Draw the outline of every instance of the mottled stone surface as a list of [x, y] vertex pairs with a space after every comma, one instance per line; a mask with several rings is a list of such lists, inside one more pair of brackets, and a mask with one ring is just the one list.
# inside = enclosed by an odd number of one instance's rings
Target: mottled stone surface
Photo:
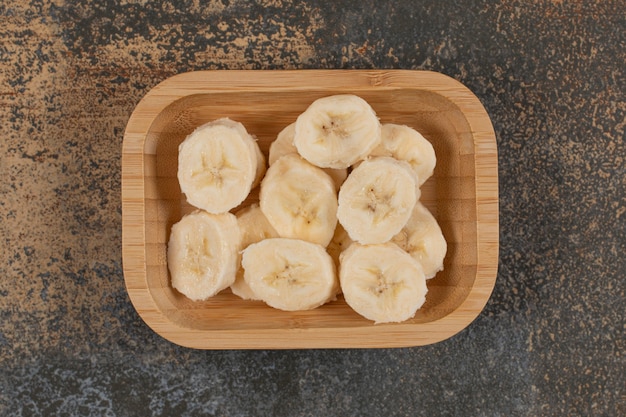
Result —
[[[626, 338], [625, 334], [626, 164], [626, 3], [622, 1], [339, 1], [213, 1], [7, 0], [0, 5], [0, 415], [79, 415], [352, 416], [439, 415], [506, 416], [626, 416]], [[344, 68], [395, 68], [435, 70], [459, 79], [477, 94], [492, 118], [499, 145], [501, 244], [498, 283], [484, 312], [468, 328], [449, 340], [428, 347], [384, 350], [252, 351], [208, 352], [180, 348], [156, 336], [137, 316], [125, 292], [121, 260], [120, 158], [124, 127], [135, 105], [150, 88], [175, 73], [212, 68], [227, 69]]]

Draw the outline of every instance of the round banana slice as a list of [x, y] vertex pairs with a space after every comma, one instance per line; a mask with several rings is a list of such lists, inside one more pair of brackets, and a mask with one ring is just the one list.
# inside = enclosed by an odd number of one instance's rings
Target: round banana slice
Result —
[[177, 176], [180, 186], [190, 204], [214, 214], [223, 213], [239, 205], [248, 195], [254, 183], [259, 181], [265, 170], [264, 157], [255, 140], [247, 132], [243, 124], [224, 118], [202, 125], [195, 130], [179, 145], [178, 168]]
[[419, 197], [415, 175], [406, 162], [396, 160], [389, 157], [375, 157], [364, 161], [351, 172], [339, 191], [337, 218], [353, 240], [363, 244], [385, 243], [401, 230], [408, 220]]
[[231, 285], [234, 281], [239, 259], [239, 254], [241, 237], [236, 218], [232, 213], [212, 214], [199, 210], [185, 216], [177, 223], [172, 226], [168, 247], [167, 257], [168, 267], [170, 271], [172, 287], [192, 300], [205, 300]]
[[368, 155], [381, 142], [381, 125], [374, 111], [366, 101], [356, 95], [336, 95], [317, 99], [297, 118], [295, 129], [294, 143], [300, 155], [316, 166], [327, 168], [347, 168]]
[[333, 181], [325, 172], [307, 162], [296, 154], [290, 154], [282, 157], [268, 168], [266, 175], [261, 184], [260, 195], [260, 208], [270, 223], [281, 237], [300, 239], [327, 246], [332, 238], [337, 221], [337, 197]]
[[395, 244], [389, 243], [374, 245], [361, 245], [357, 243], [351, 245], [341, 256], [340, 270], [339, 274], [341, 287], [347, 304], [359, 314], [376, 323], [401, 322], [412, 318], [425, 301], [427, 290], [424, 274], [419, 263]]
[[426, 180], [432, 176], [436, 163], [436, 156], [432, 144], [413, 128], [404, 125], [390, 124], [382, 124], [382, 139], [380, 144], [372, 151], [371, 156], [387, 156], [408, 162], [417, 175], [418, 181], [418, 186], [421, 186]]
[[[236, 213], [237, 220], [241, 233], [241, 248], [245, 249], [251, 244], [270, 238], [278, 238], [278, 234], [265, 217], [257, 204], [252, 204]], [[243, 267], [239, 265], [235, 281], [231, 286], [231, 291], [236, 295], [245, 300], [255, 300], [259, 299], [254, 294], [244, 279], [244, 272]]]
[[444, 268], [443, 263], [447, 250], [447, 244], [440, 227], [436, 219], [424, 205], [418, 202], [415, 206], [411, 217], [401, 231], [392, 238], [392, 242], [396, 243], [400, 247], [407, 252], [420, 263], [427, 279], [433, 278], [436, 274]]
[[336, 295], [338, 284], [334, 263], [323, 247], [316, 244], [296, 239], [270, 238], [248, 246], [243, 252], [242, 263], [244, 270], [244, 278], [256, 296], [273, 308], [288, 311], [309, 310], [317, 307], [333, 299]]
[[[293, 143], [293, 139], [295, 134], [295, 123], [292, 123], [283, 129], [277, 136], [270, 146], [269, 151], [269, 156], [268, 160], [270, 165], [285, 155], [298, 153], [297, 149]], [[348, 176], [348, 170], [345, 168], [341, 169], [327, 168], [322, 169], [331, 177], [335, 184], [337, 191]]]

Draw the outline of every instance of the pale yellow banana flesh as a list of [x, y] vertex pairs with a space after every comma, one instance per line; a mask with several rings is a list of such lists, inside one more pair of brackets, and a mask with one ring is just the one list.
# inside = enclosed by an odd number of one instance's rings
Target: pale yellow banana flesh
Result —
[[342, 291], [347, 304], [358, 313], [364, 317], [377, 323], [401, 322], [412, 318], [425, 301], [427, 291], [426, 280], [420, 265], [409, 255], [395, 244], [389, 242], [384, 244], [372, 245], [363, 245], [355, 243], [342, 253], [339, 275]]
[[231, 285], [234, 281], [238, 263], [241, 240], [239, 227], [235, 216], [229, 213], [213, 214], [198, 210], [185, 216], [172, 227], [168, 247], [167, 258], [173, 287], [192, 300], [205, 300]]
[[332, 180], [325, 172], [309, 163], [296, 154], [290, 154], [282, 157], [270, 166], [261, 184], [260, 195], [260, 208], [270, 223], [281, 237], [300, 239], [327, 246], [332, 238], [337, 221], [337, 198], [334, 184]]
[[[295, 134], [295, 123], [292, 123], [283, 129], [277, 136], [276, 140], [274, 140], [270, 146], [268, 160], [270, 165], [283, 156], [290, 154], [296, 154], [298, 153], [297, 149], [293, 143], [293, 139]], [[336, 169], [334, 168], [323, 168], [324, 171], [332, 178], [337, 190], [339, 189], [347, 177], [348, 173], [347, 168]]]
[[400, 160], [408, 162], [411, 167], [417, 175], [417, 185], [420, 186], [432, 176], [436, 163], [436, 156], [432, 144], [413, 128], [403, 125], [391, 124], [382, 124], [382, 139], [380, 144], [371, 152], [370, 156], [388, 156]]
[[[433, 147], [420, 133], [410, 127], [393, 124], [381, 124], [371, 106], [359, 97], [346, 94], [317, 99], [291, 124], [285, 127], [270, 146], [267, 163], [256, 141], [241, 124], [228, 119], [220, 119], [199, 127], [179, 147], [179, 183], [190, 204], [212, 213], [225, 213], [241, 204], [253, 188], [260, 184], [259, 202], [239, 211], [233, 226], [232, 219], [212, 220], [203, 226], [204, 219], [173, 227], [168, 249], [168, 264], [172, 277], [172, 286], [193, 300], [203, 300], [229, 286], [234, 294], [244, 299], [262, 300], [272, 307], [289, 311], [312, 309], [329, 301], [342, 291], [347, 303], [362, 316], [377, 323], [409, 320], [424, 302], [427, 290], [425, 282], [442, 269], [447, 246], [436, 219], [419, 201], [421, 185], [432, 175], [436, 161]], [[202, 213], [209, 216], [223, 215]]]
[[[243, 251], [246, 248], [251, 244], [270, 238], [278, 238], [278, 234], [265, 217], [257, 204], [252, 204], [236, 213], [237, 220], [241, 233], [241, 247]], [[240, 264], [237, 272], [235, 281], [231, 286], [231, 291], [240, 298], [254, 300], [258, 299], [244, 279], [244, 273], [243, 268]]]
[[353, 240], [363, 244], [373, 244], [386, 242], [399, 232], [406, 223], [418, 198], [416, 188], [415, 176], [406, 162], [398, 161], [389, 157], [375, 157], [364, 161], [350, 173], [339, 192], [337, 218]]
[[257, 161], [256, 168], [255, 177], [251, 185], [251, 189], [253, 189], [259, 185], [263, 178], [266, 172], [267, 167], [266, 160], [265, 156], [258, 145], [255, 140], [254, 152], [255, 150], [255, 156]]
[[257, 297], [272, 307], [287, 311], [309, 310], [317, 307], [331, 300], [336, 296], [338, 285], [335, 268], [332, 260], [324, 248], [316, 244], [297, 239], [269, 238], [249, 246], [243, 251], [242, 262], [244, 270], [244, 279]]
[[336, 95], [321, 98], [312, 103], [296, 120], [294, 142], [299, 154], [313, 164], [323, 168], [347, 168], [367, 156], [381, 142], [381, 125], [374, 111], [366, 101], [356, 95]]
[[424, 205], [419, 202], [415, 206], [412, 214], [407, 223], [398, 234], [393, 237], [392, 241], [406, 251], [421, 264], [427, 279], [433, 278], [439, 271], [443, 270], [444, 264], [444, 259], [447, 252], [447, 244], [440, 227], [436, 219]]
[[264, 157], [255, 141], [247, 132], [242, 124], [228, 119], [220, 119], [201, 126], [189, 135], [179, 146], [178, 167], [178, 181], [190, 204], [211, 213], [224, 213], [237, 206], [246, 198], [257, 178], [261, 176], [265, 169]]
[[293, 143], [293, 139], [295, 135], [295, 121], [282, 129], [278, 134], [276, 138], [271, 144], [269, 150], [268, 163], [271, 165], [283, 156], [290, 154], [298, 154], [297, 149]]
[[337, 223], [336, 229], [332, 239], [327, 248], [327, 251], [331, 256], [335, 262], [336, 265], [339, 266], [339, 262], [340, 254], [348, 248], [353, 242], [353, 241], [340, 223]]

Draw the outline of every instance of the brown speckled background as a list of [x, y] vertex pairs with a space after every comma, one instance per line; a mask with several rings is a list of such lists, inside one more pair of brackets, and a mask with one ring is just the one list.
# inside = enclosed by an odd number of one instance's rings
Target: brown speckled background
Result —
[[[461, 415], [466, 416], [626, 416], [625, 256], [626, 242], [626, 1], [528, 1], [259, 1], [5, 0], [0, 8], [0, 416], [60, 415], [373, 416]], [[172, 74], [201, 69], [285, 69], [290, 68], [392, 68], [436, 70], [458, 79], [476, 93], [493, 119], [499, 150], [501, 242], [498, 282], [484, 313], [461, 334], [438, 344], [421, 348], [378, 350], [255, 351], [206, 352], [181, 348], [156, 336], [137, 316], [125, 292], [121, 260], [120, 156], [124, 127], [133, 108], [148, 90]]]

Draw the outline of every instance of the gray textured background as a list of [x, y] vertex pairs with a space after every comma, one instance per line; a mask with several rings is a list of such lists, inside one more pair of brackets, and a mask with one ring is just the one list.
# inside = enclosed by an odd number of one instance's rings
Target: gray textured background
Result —
[[[38, 415], [393, 416], [441, 415], [460, 416], [626, 416], [625, 258], [626, 226], [625, 120], [626, 1], [307, 1], [120, 1], [6, 0], [0, 6], [0, 415]], [[153, 333], [136, 314], [125, 292], [121, 256], [121, 149], [124, 127], [135, 105], [149, 89], [172, 74], [201, 69], [285, 69], [289, 68], [392, 68], [436, 70], [456, 78], [477, 94], [493, 120], [499, 148], [501, 242], [498, 280], [491, 299], [478, 319], [454, 338], [427, 347], [381, 350], [253, 351], [193, 351], [173, 345]]]

